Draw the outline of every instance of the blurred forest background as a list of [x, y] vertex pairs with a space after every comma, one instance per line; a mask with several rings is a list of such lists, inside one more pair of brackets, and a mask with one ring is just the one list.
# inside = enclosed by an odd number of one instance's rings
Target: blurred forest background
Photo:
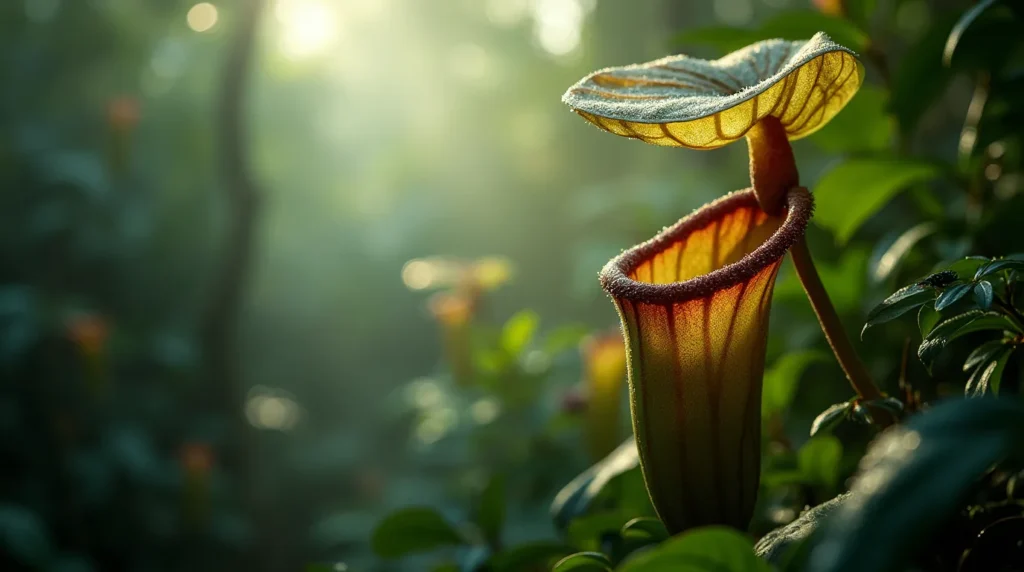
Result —
[[[388, 511], [410, 504], [431, 504], [458, 521], [493, 474], [504, 475], [509, 505], [505, 535], [510, 542], [554, 536], [547, 508], [557, 490], [607, 450], [586, 446], [583, 339], [617, 327], [617, 319], [595, 276], [606, 260], [712, 198], [747, 185], [746, 151], [741, 145], [702, 154], [643, 145], [589, 128], [560, 103], [562, 91], [591, 70], [684, 52], [716, 58], [733, 46], [686, 39], [685, 31], [706, 25], [805, 34], [778, 22], [818, 22], [841, 4], [822, 0], [236, 0], [208, 3], [180, 0], [7, 0], [0, 6], [0, 335], [0, 568], [68, 572], [103, 570], [424, 570], [423, 561], [381, 562], [369, 550], [370, 530]], [[808, 187], [849, 153], [896, 151], [955, 163], [976, 76], [940, 68], [890, 83], [905, 54], [937, 54], [967, 1], [881, 0], [859, 14], [861, 28], [871, 31], [867, 86], [831, 127], [794, 146]], [[1013, 216], [1020, 208], [980, 211], [987, 196], [916, 187], [872, 217], [888, 198], [867, 207], [862, 228], [811, 228], [811, 244], [836, 305], [856, 331], [867, 309], [935, 260], [1012, 251], [1020, 235], [987, 242], [963, 231], [988, 216]], [[849, 393], [788, 265], [777, 286], [768, 362], [802, 391], [783, 390], [788, 415], [767, 418], [800, 445], [815, 414]], [[955, 219], [953, 235], [932, 229], [928, 253], [900, 275], [890, 251], [895, 240], [918, 221]], [[864, 342], [876, 377], [893, 384], [901, 358], [899, 334]], [[993, 198], [1014, 201], [1020, 183], [989, 169], [979, 185], [1000, 185]], [[628, 413], [612, 426], [614, 444], [628, 436]], [[251, 43], [245, 30], [258, 15]]]

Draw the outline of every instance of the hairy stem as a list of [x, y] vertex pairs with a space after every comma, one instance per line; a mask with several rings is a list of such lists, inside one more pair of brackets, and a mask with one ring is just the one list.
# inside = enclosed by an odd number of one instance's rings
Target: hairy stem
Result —
[[789, 190], [799, 185], [799, 176], [790, 144], [784, 127], [777, 117], [767, 116], [756, 123], [746, 134], [750, 159], [750, 177], [754, 191], [762, 210], [771, 215], [779, 215], [786, 202], [786, 197]]
[[[757, 122], [746, 134], [750, 159], [750, 173], [752, 185], [762, 210], [771, 215], [780, 214], [788, 192], [799, 185], [799, 177], [792, 150], [784, 127], [777, 117], [768, 116]], [[790, 250], [797, 273], [827, 340], [852, 386], [861, 398], [867, 400], [881, 399], [882, 394], [872, 380], [856, 352], [839, 319], [836, 311], [819, 277], [807, 246], [805, 237], [801, 237]]]
[[854, 348], [822, 283], [810, 254], [805, 238], [801, 237], [790, 250], [794, 266], [828, 342], [852, 386], [861, 398], [867, 400], [876, 400], [882, 397], [880, 390], [876, 387]]

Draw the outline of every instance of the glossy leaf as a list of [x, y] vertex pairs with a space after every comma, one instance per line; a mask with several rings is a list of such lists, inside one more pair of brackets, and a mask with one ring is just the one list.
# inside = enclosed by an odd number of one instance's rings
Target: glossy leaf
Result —
[[820, 434], [828, 433], [836, 426], [848, 417], [853, 405], [853, 401], [835, 404], [831, 406], [817, 416], [812, 423], [810, 430], [810, 436], [814, 437]]
[[1012, 353], [1012, 348], [1007, 347], [994, 354], [987, 363], [979, 364], [966, 384], [965, 394], [979, 397], [987, 393], [998, 395], [1002, 374]]
[[[799, 515], [793, 522], [769, 532], [758, 541], [754, 549], [756, 555], [773, 564], [783, 564], [789, 560], [791, 550], [799, 544], [808, 541], [813, 533], [819, 529], [830, 515], [837, 511], [850, 497], [850, 493], [844, 493], [815, 507], [808, 509]], [[787, 566], [782, 570], [790, 570]]]
[[815, 221], [820, 225], [832, 231], [840, 244], [846, 243], [863, 223], [901, 191], [911, 185], [935, 178], [939, 173], [938, 168], [929, 163], [888, 158], [856, 158], [845, 161], [822, 176], [814, 190], [816, 206]]
[[567, 556], [556, 563], [552, 569], [552, 572], [612, 572], [611, 564], [607, 557], [600, 553], [594, 552], [582, 552]]
[[973, 290], [973, 284], [957, 284], [949, 287], [940, 294], [936, 300], [934, 308], [940, 312], [959, 301], [965, 296]]
[[974, 276], [975, 280], [1006, 270], [1024, 270], [1024, 261], [1008, 258], [994, 260], [980, 267]]
[[410, 554], [430, 551], [441, 547], [457, 545], [466, 543], [463, 538], [451, 523], [433, 508], [423, 507], [412, 507], [397, 511], [387, 516], [373, 532], [370, 544], [377, 555], [386, 558], [396, 558]]
[[963, 371], [968, 371], [989, 361], [1006, 347], [1006, 343], [1002, 340], [993, 340], [982, 344], [973, 350], [966, 359], [963, 365]]
[[891, 295], [870, 311], [861, 333], [861, 338], [870, 327], [893, 320], [931, 301], [935, 296], [934, 289], [918, 283], [900, 289]]
[[973, 290], [975, 302], [978, 307], [984, 310], [990, 309], [994, 298], [994, 293], [992, 284], [988, 280], [983, 280], [974, 286]]
[[968, 281], [973, 281], [978, 271], [983, 267], [990, 262], [989, 258], [977, 256], [971, 256], [956, 261], [950, 264], [946, 267], [946, 271], [954, 272], [961, 280]]
[[740, 138], [761, 119], [769, 115], [779, 118], [789, 137], [795, 139], [809, 135], [829, 121], [857, 91], [863, 78], [863, 68], [850, 50], [835, 43], [824, 34], [820, 33], [805, 41], [766, 40], [746, 47], [717, 60], [703, 60], [682, 55], [668, 57], [643, 64], [604, 69], [587, 76], [569, 89], [562, 101], [591, 123], [612, 133], [659, 145], [709, 149], [720, 147]]
[[654, 549], [640, 554], [624, 563], [618, 570], [624, 572], [771, 572], [769, 565], [755, 556], [749, 539], [738, 531], [725, 527], [713, 526], [694, 529], [672, 538]]
[[567, 527], [572, 519], [586, 513], [592, 502], [611, 480], [639, 466], [639, 458], [634, 439], [630, 437], [608, 456], [579, 475], [559, 491], [552, 504], [551, 511], [557, 526], [561, 528]]
[[941, 319], [941, 314], [935, 310], [933, 303], [927, 303], [920, 308], [918, 315], [918, 325], [922, 338], [926, 338], [928, 335]]
[[621, 530], [621, 535], [625, 538], [632, 538], [641, 540], [647, 543], [658, 543], [667, 539], [669, 534], [663, 523], [658, 518], [643, 517], [631, 520], [624, 525]]
[[809, 557], [819, 572], [897, 571], [957, 509], [963, 494], [988, 467], [1009, 453], [1021, 450], [1024, 444], [1019, 437], [1024, 430], [1024, 406], [1018, 400], [986, 399], [948, 401], [910, 419], [906, 424], [892, 427], [876, 440], [862, 461], [861, 470], [851, 488], [852, 495], [828, 520]]

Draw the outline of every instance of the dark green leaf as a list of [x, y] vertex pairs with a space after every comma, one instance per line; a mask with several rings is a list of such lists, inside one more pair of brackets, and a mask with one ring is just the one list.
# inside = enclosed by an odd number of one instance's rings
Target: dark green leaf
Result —
[[[755, 554], [772, 564], [780, 565], [789, 560], [791, 549], [810, 539], [812, 534], [819, 529], [829, 515], [833, 514], [849, 497], [850, 493], [844, 493], [822, 504], [806, 510], [794, 521], [770, 532], [760, 539], [755, 546]], [[782, 570], [789, 570], [787, 566]]]
[[913, 184], [933, 179], [941, 173], [932, 163], [886, 158], [857, 158], [849, 159], [823, 175], [815, 189], [815, 221], [820, 225], [834, 232], [837, 240], [840, 244], [846, 243], [863, 223], [901, 191]]
[[965, 388], [965, 393], [972, 396], [979, 397], [987, 393], [998, 395], [1002, 374], [1012, 353], [1012, 348], [1007, 347], [994, 355], [992, 361], [979, 365], [969, 379]]
[[600, 548], [602, 539], [610, 535], [618, 535], [623, 526], [632, 519], [633, 515], [623, 511], [612, 511], [582, 516], [575, 519], [569, 524], [566, 535], [569, 542], [578, 549], [585, 550], [595, 550]]
[[991, 307], [994, 297], [993, 286], [988, 280], [983, 280], [974, 286], [973, 290], [975, 301], [980, 309], [987, 310]]
[[974, 279], [977, 280], [983, 277], [1005, 270], [1024, 270], [1024, 261], [1007, 258], [992, 261], [979, 268], [975, 275]]
[[814, 437], [802, 446], [798, 453], [798, 465], [808, 483], [833, 489], [837, 486], [839, 479], [840, 462], [842, 457], [842, 446], [838, 439], [830, 435]]
[[505, 483], [502, 475], [493, 475], [479, 497], [476, 513], [476, 522], [488, 543], [492, 546], [497, 546], [500, 542], [501, 533], [505, 517], [506, 506], [505, 497]]
[[582, 552], [567, 556], [556, 563], [552, 569], [552, 572], [612, 572], [611, 564], [607, 557], [600, 553], [594, 552]]
[[959, 279], [966, 282], [973, 281], [978, 270], [991, 261], [989, 258], [977, 256], [971, 256], [956, 261], [946, 266], [945, 270], [955, 272]]
[[615, 478], [639, 466], [639, 459], [634, 439], [630, 437], [608, 456], [579, 475], [559, 491], [552, 504], [551, 511], [557, 527], [565, 529], [571, 520], [586, 513], [595, 497]]
[[556, 541], [536, 541], [512, 547], [491, 557], [489, 563], [493, 572], [518, 572], [528, 570], [549, 569], [554, 561], [570, 554], [574, 551], [569, 545]]
[[763, 39], [757, 31], [739, 28], [722, 26], [697, 28], [685, 31], [677, 36], [674, 40], [681, 45], [700, 45], [712, 47], [724, 54], [732, 52]]
[[777, 38], [795, 41], [806, 40], [818, 32], [826, 32], [835, 42], [859, 52], [866, 45], [867, 35], [848, 20], [829, 16], [816, 11], [806, 10], [793, 10], [781, 12], [764, 21], [758, 29], [748, 29], [729, 27], [706, 27], [686, 31], [676, 37], [676, 42], [682, 45], [702, 45], [712, 47], [724, 54], [734, 51], [761, 40]]
[[665, 540], [670, 536], [663, 523], [658, 518], [644, 517], [632, 519], [624, 525], [621, 530], [621, 534], [623, 538], [640, 540], [646, 543], [656, 544]]
[[815, 540], [810, 557], [819, 572], [883, 571], [900, 569], [959, 507], [964, 493], [988, 467], [1011, 452], [1020, 451], [1024, 443], [1019, 437], [1024, 428], [1024, 405], [1017, 400], [986, 399], [948, 400], [910, 419], [906, 424], [892, 427], [877, 439], [863, 459], [861, 471], [851, 487], [852, 496], [830, 517]]
[[928, 335], [941, 319], [941, 314], [935, 310], [932, 303], [928, 303], [920, 307], [918, 315], [918, 324], [922, 339], [927, 337]]
[[956, 23], [948, 36], [943, 52], [943, 62], [947, 67], [951, 65], [953, 56], [957, 46], [964, 33], [971, 24], [986, 10], [995, 4], [999, 0], [982, 0], [965, 12]]
[[934, 299], [934, 290], [927, 286], [917, 283], [905, 287], [895, 292], [870, 311], [861, 333], [862, 338], [866, 330], [873, 326], [890, 321]]
[[990, 361], [997, 354], [1007, 346], [1003, 340], [993, 340], [982, 344], [973, 350], [966, 359], [963, 365], [963, 371], [968, 371], [986, 362]]
[[980, 310], [971, 310], [945, 320], [939, 323], [926, 337], [918, 349], [918, 355], [923, 364], [930, 370], [932, 362], [948, 343], [967, 334], [979, 331], [996, 330], [1003, 330], [1018, 331], [1018, 327], [1008, 316], [995, 312], [984, 312]]
[[842, 421], [848, 417], [849, 413], [853, 406], [853, 403], [849, 401], [832, 405], [816, 417], [812, 423], [809, 436], [814, 437], [820, 434], [829, 432]]
[[957, 284], [949, 287], [940, 294], [936, 300], [935, 305], [935, 310], [940, 312], [950, 306], [956, 303], [972, 290], [973, 284]]
[[769, 565], [755, 556], [749, 538], [737, 531], [723, 526], [713, 526], [690, 530], [673, 538], [652, 549], [627, 560], [618, 570], [623, 572], [771, 572]]
[[377, 526], [372, 535], [371, 544], [375, 553], [384, 558], [396, 558], [410, 554], [430, 551], [441, 547], [464, 544], [464, 540], [457, 530], [435, 509], [427, 507], [412, 507], [397, 511], [389, 515]]

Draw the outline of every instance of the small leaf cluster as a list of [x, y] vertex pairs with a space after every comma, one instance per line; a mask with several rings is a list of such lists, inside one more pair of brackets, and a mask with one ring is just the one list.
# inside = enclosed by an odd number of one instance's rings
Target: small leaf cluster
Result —
[[953, 341], [975, 333], [986, 332], [986, 339], [977, 345], [963, 363], [963, 371], [970, 373], [966, 389], [968, 394], [998, 393], [1003, 372], [1024, 338], [1024, 315], [1019, 307], [1019, 282], [1024, 266], [1024, 254], [1014, 254], [1002, 258], [970, 257], [954, 262], [947, 267], [897, 291], [870, 311], [861, 336], [870, 328], [897, 318], [916, 310], [921, 338], [916, 354], [930, 373], [936, 361]]

